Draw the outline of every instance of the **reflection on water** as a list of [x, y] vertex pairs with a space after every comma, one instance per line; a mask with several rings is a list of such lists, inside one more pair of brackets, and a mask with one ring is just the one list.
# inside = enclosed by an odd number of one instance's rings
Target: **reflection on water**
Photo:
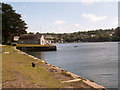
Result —
[[118, 86], [118, 43], [116, 42], [102, 42], [100, 43], [72, 43], [60, 44], [56, 44], [58, 49], [57, 51], [37, 52], [28, 52], [28, 53], [40, 58], [52, 64], [67, 70], [81, 76], [94, 81], [97, 82], [97, 83], [109, 88], [117, 88]]
[[34, 56], [44, 60], [44, 52], [26, 52]]

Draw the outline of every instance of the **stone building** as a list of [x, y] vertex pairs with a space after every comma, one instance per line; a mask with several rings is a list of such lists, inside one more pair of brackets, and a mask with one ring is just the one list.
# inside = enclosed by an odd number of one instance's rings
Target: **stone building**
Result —
[[51, 43], [48, 43], [48, 41], [44, 39], [44, 35], [36, 34], [24, 34], [20, 36], [18, 42], [18, 44], [33, 44], [46, 45], [47, 43], [47, 45]]

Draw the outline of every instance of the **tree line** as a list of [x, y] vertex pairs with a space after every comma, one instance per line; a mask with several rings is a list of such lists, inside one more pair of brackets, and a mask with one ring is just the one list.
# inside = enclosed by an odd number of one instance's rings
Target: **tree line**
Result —
[[48, 38], [46, 39], [53, 40], [55, 41], [53, 42], [62, 42], [60, 41], [65, 42], [105, 42], [109, 41], [107, 42], [114, 41], [120, 41], [120, 27], [118, 27], [114, 29], [112, 28], [113, 29], [109, 29], [101, 30], [103, 29], [95, 30], [88, 31], [80, 32], [82, 31], [71, 33], [63, 33], [59, 34], [55, 33], [47, 33], [44, 35], [51, 35], [52, 38]]

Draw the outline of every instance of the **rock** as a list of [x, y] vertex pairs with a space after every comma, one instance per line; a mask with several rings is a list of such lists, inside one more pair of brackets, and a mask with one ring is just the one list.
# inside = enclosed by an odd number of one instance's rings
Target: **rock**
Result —
[[32, 63], [32, 67], [35, 67], [35, 63]]
[[49, 71], [52, 72], [57, 72], [57, 70], [53, 68], [50, 68]]

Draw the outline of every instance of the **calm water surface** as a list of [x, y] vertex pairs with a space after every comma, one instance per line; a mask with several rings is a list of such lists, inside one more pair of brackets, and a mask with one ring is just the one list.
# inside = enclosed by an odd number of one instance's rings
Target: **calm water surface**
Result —
[[[27, 52], [30, 54], [40, 58], [48, 62], [53, 65], [57, 66], [74, 73], [90, 80], [92, 80], [95, 82], [108, 88], [118, 88], [118, 43], [116, 42], [101, 42], [97, 43], [72, 43], [58, 44], [54, 44], [57, 45], [57, 51], [37, 52]], [[74, 47], [74, 46], [78, 46], [79, 47]]]

